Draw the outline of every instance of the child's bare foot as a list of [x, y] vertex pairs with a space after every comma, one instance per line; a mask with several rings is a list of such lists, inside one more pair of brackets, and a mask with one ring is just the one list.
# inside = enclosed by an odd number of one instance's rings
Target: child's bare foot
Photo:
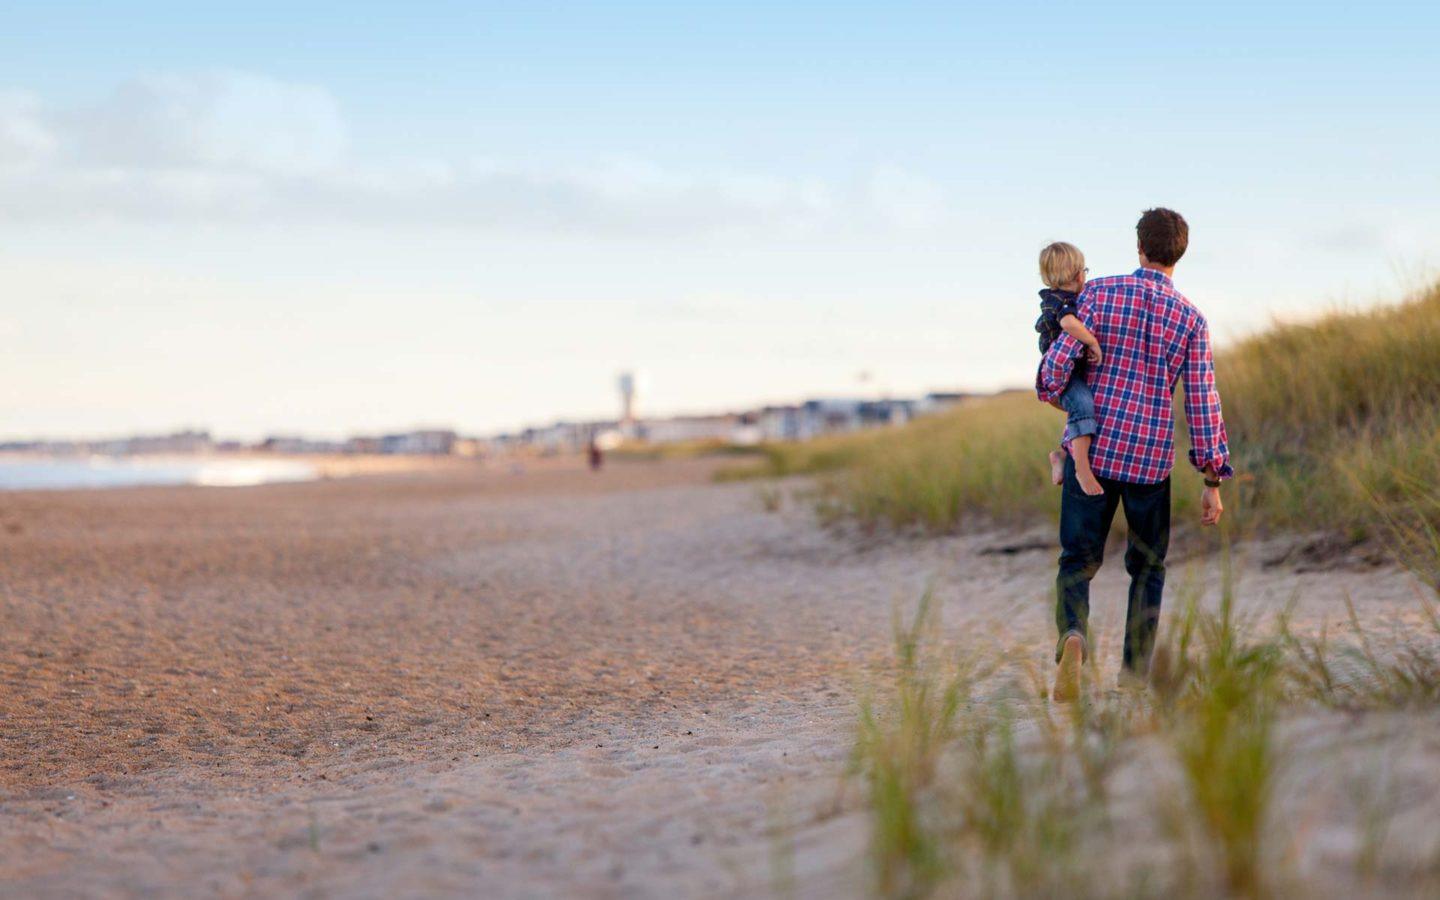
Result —
[[1064, 453], [1059, 450], [1052, 450], [1049, 454], [1049, 459], [1051, 467], [1051, 476], [1053, 484], [1058, 486], [1063, 483], [1064, 461], [1065, 457]]
[[1103, 488], [1094, 475], [1090, 465], [1089, 452], [1093, 439], [1087, 435], [1082, 435], [1075, 438], [1072, 444], [1071, 449], [1075, 462], [1075, 470], [1078, 483], [1085, 494], [1091, 496], [1097, 496], [1104, 493]]

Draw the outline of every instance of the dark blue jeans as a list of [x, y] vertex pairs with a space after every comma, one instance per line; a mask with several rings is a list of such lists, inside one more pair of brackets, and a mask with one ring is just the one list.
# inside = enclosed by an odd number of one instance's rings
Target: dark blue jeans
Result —
[[1097, 496], [1086, 495], [1076, 480], [1073, 459], [1066, 458], [1060, 521], [1061, 550], [1057, 583], [1056, 621], [1060, 636], [1056, 651], [1057, 661], [1066, 635], [1077, 632], [1088, 643], [1089, 585], [1103, 562], [1106, 541], [1117, 507], [1123, 506], [1129, 531], [1124, 565], [1131, 578], [1122, 662], [1129, 671], [1144, 675], [1148, 670], [1157, 632], [1166, 570], [1165, 564], [1170, 532], [1171, 497], [1169, 477], [1158, 484], [1138, 484], [1098, 478], [1105, 492]]

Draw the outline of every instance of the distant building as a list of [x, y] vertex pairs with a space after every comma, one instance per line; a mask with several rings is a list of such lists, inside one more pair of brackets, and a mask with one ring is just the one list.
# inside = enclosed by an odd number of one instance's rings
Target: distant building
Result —
[[108, 455], [184, 455], [211, 452], [214, 448], [212, 439], [208, 431], [198, 430], [187, 430], [165, 435], [142, 435], [90, 443], [90, 452]]
[[798, 405], [765, 406], [757, 414], [757, 426], [762, 439], [766, 441], [794, 441], [804, 439], [803, 425], [804, 417], [802, 407]]
[[858, 413], [862, 427], [891, 426], [904, 425], [915, 416], [915, 402], [908, 400], [883, 399], [874, 401], [866, 401], [861, 404]]
[[298, 436], [278, 435], [267, 437], [256, 448], [264, 452], [287, 455], [316, 454], [334, 454], [344, 452], [345, 445], [337, 441], [313, 440]]
[[637, 405], [640, 386], [640, 379], [638, 373], [631, 371], [621, 372], [617, 379], [617, 386], [620, 394], [621, 406], [618, 427], [624, 437], [634, 437], [637, 431], [638, 423]]
[[641, 439], [653, 443], [673, 443], [708, 440], [731, 441], [742, 422], [738, 415], [701, 415], [697, 416], [682, 416], [645, 420], [640, 424], [638, 432]]
[[866, 401], [855, 399], [813, 399], [804, 402], [800, 408], [800, 423], [798, 439], [805, 440], [825, 434], [840, 433], [855, 431], [862, 427], [861, 407]]
[[737, 413], [639, 418], [637, 410], [642, 381], [638, 372], [624, 372], [616, 379], [622, 400], [619, 420], [563, 421], [487, 438], [463, 438], [451, 429], [419, 429], [380, 436], [358, 435], [343, 441], [309, 439], [300, 435], [274, 434], [251, 446], [233, 440], [215, 441], [207, 430], [189, 429], [163, 435], [142, 435], [100, 440], [37, 440], [0, 442], [0, 452], [64, 455], [170, 455], [241, 452], [248, 449], [279, 454], [366, 454], [487, 456], [500, 453], [566, 454], [582, 452], [593, 444], [607, 451], [635, 439], [659, 445], [703, 440], [746, 446], [768, 441], [799, 441], [869, 428], [902, 425], [915, 417], [941, 412], [973, 397], [962, 392], [931, 392], [918, 399], [813, 398], [797, 404], [772, 405]]
[[364, 455], [379, 454], [381, 450], [381, 439], [373, 436], [355, 436], [346, 441], [344, 451], [349, 454]]
[[931, 392], [922, 397], [916, 404], [915, 414], [920, 415], [927, 415], [945, 411], [969, 399], [972, 395], [960, 392]]
[[458, 438], [452, 448], [452, 453], [457, 456], [469, 458], [480, 458], [490, 455], [491, 450], [489, 442], [478, 438]]
[[553, 454], [578, 452], [589, 444], [590, 427], [586, 423], [566, 422], [562, 421], [543, 427], [525, 429], [519, 436], [519, 443], [546, 454]]
[[403, 455], [450, 455], [457, 439], [457, 434], [452, 430], [430, 429], [397, 434], [385, 435], [379, 439], [381, 453]]

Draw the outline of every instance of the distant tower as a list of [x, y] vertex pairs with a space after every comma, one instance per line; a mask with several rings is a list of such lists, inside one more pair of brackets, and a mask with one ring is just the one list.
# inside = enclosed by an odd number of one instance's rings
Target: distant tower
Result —
[[627, 371], [621, 373], [617, 379], [619, 391], [621, 396], [621, 418], [620, 423], [623, 430], [632, 430], [636, 422], [636, 405], [638, 389], [638, 378], [634, 372]]

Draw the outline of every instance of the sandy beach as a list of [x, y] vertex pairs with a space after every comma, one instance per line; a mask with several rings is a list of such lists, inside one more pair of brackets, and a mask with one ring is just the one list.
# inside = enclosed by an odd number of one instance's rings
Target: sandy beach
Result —
[[[9, 896], [752, 896], [794, 888], [801, 897], [864, 895], [866, 822], [842, 776], [853, 735], [856, 692], [888, 653], [891, 617], [932, 585], [950, 635], [983, 630], [996, 644], [1024, 648], [1042, 669], [1051, 646], [1052, 539], [1047, 529], [930, 539], [866, 539], [822, 529], [789, 482], [781, 509], [767, 512], [754, 484], [711, 484], [712, 461], [616, 464], [595, 475], [564, 459], [517, 469], [481, 466], [246, 488], [155, 488], [5, 495], [0, 501], [4, 626], [0, 641], [0, 891]], [[1340, 619], [1348, 595], [1381, 633], [1406, 631], [1416, 586], [1400, 571], [1378, 566], [1317, 567], [1272, 545], [1253, 545], [1237, 561], [1246, 605], [1264, 613], [1295, 599], [1301, 629]], [[1095, 625], [1110, 648], [1120, 624], [1124, 571], [1110, 564], [1096, 583]], [[1176, 592], [1214, 575], [1202, 546], [1174, 565]]]

